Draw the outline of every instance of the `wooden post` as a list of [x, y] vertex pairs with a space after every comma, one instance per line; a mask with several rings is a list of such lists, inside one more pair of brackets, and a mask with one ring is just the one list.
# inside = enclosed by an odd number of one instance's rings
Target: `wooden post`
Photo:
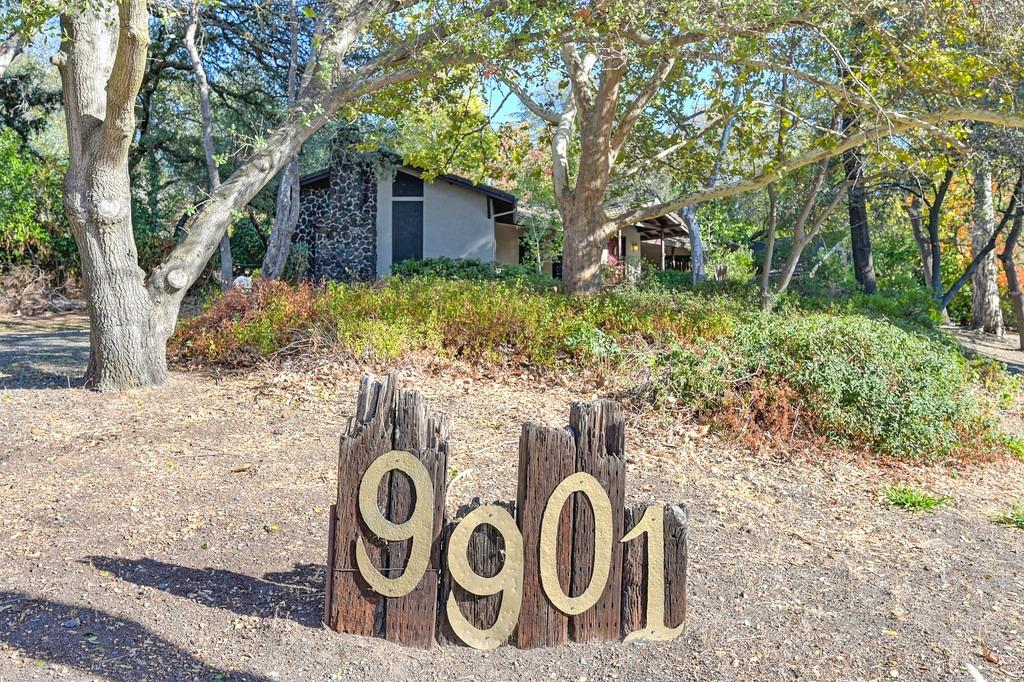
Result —
[[[645, 623], [645, 615], [647, 587], [646, 534], [622, 545], [623, 561], [622, 565], [621, 634], [623, 636], [643, 628]], [[628, 533], [640, 520], [646, 510], [644, 504], [624, 509], [624, 531]]]
[[[667, 505], [664, 510], [665, 595], [665, 628], [676, 628], [685, 621], [687, 608], [687, 511], [685, 505]], [[624, 544], [621, 591], [621, 635], [625, 636], [632, 632], [643, 629], [647, 624], [648, 561], [647, 538], [645, 534]], [[642, 505], [629, 508], [625, 513], [625, 527], [628, 532], [643, 516], [647, 507]]]
[[[363, 376], [357, 401], [356, 415], [350, 418], [340, 446], [334, 546], [335, 561], [328, 576], [332, 581], [329, 626], [336, 631], [366, 636], [383, 635], [384, 600], [359, 577], [355, 560], [355, 539], [362, 536], [372, 563], [379, 568], [386, 568], [384, 543], [373, 538], [359, 519], [358, 490], [363, 475], [371, 462], [392, 449], [397, 381], [397, 374], [391, 373], [381, 381], [370, 375]], [[378, 501], [380, 508], [387, 511], [388, 503], [385, 490], [381, 492]]]
[[[332, 521], [332, 540], [329, 544], [329, 588], [326, 596], [325, 621], [333, 630], [366, 636], [385, 636], [390, 640], [411, 646], [428, 647], [433, 644], [441, 554], [440, 538], [447, 474], [447, 423], [444, 417], [430, 413], [419, 393], [399, 390], [397, 373], [392, 373], [380, 381], [368, 375], [362, 379], [355, 417], [350, 418], [347, 429], [341, 440], [337, 500]], [[412, 593], [399, 598], [385, 598], [373, 591], [360, 576], [355, 560], [355, 540], [362, 537], [372, 564], [385, 574], [394, 577], [405, 571], [411, 541], [386, 543], [373, 536], [361, 521], [358, 506], [358, 490], [367, 467], [376, 459], [392, 450], [408, 451], [423, 464], [432, 480], [434, 493], [433, 530], [430, 559], [426, 573]], [[399, 524], [408, 519], [416, 502], [409, 478], [398, 472], [386, 476], [378, 494], [378, 505], [384, 516]]]
[[[415, 589], [403, 598], [386, 598], [385, 617], [385, 637], [390, 641], [413, 647], [428, 648], [434, 644], [439, 577], [441, 566], [441, 538], [447, 477], [448, 435], [447, 419], [442, 415], [435, 415], [427, 408], [421, 392], [402, 390], [398, 394], [393, 443], [393, 449], [413, 453], [425, 467], [434, 485], [434, 521], [430, 559], [426, 573]], [[390, 473], [389, 492], [390, 512], [388, 516], [395, 523], [402, 523], [411, 516], [414, 505], [421, 502], [415, 498], [410, 479], [398, 471]], [[412, 542], [407, 541], [399, 543], [389, 543], [387, 561], [390, 578], [402, 573], [406, 567]]]
[[[446, 614], [446, 605], [449, 595], [453, 590], [461, 611], [469, 622], [481, 629], [489, 629], [495, 624], [500, 608], [503, 595], [497, 594], [483, 597], [471, 594], [454, 583], [448, 570], [446, 555], [442, 573], [442, 579], [438, 605], [438, 642], [442, 644], [465, 645], [449, 626]], [[504, 565], [504, 546], [499, 532], [490, 525], [481, 525], [470, 537], [467, 553], [469, 564], [477, 574], [486, 577], [497, 575]], [[460, 508], [454, 520], [447, 520], [445, 526], [445, 546], [456, 524], [470, 512], [483, 504], [477, 497], [471, 503]], [[514, 515], [515, 504], [511, 502], [493, 502], [507, 510]]]
[[664, 520], [665, 567], [666, 575], [665, 583], [666, 595], [666, 625], [671, 628], [677, 627], [685, 621], [687, 610], [687, 591], [688, 552], [687, 537], [688, 513], [685, 505], [669, 505], [665, 507]]
[[[555, 488], [563, 479], [574, 472], [575, 445], [571, 434], [564, 429], [546, 428], [531, 422], [522, 426], [519, 451], [519, 477], [516, 510], [516, 519], [524, 540], [524, 578], [522, 607], [515, 638], [518, 648], [530, 648], [556, 646], [566, 643], [568, 634], [568, 617], [551, 606], [544, 593], [540, 580], [539, 563], [541, 522], [548, 499]], [[571, 500], [562, 511], [558, 533], [558, 552], [559, 578], [563, 589], [568, 593], [570, 578], [573, 506]]]
[[[612, 512], [612, 541], [611, 564], [607, 584], [598, 602], [588, 611], [572, 617], [570, 623], [570, 637], [575, 641], [615, 641], [620, 636], [622, 556], [621, 541], [623, 535], [625, 480], [624, 445], [625, 437], [625, 423], [621, 407], [612, 401], [594, 401], [586, 403], [573, 403], [570, 412], [570, 427], [575, 437], [576, 452], [575, 471], [593, 475], [608, 493]], [[595, 519], [590, 504], [583, 495], [577, 495], [574, 507], [571, 596], [578, 596], [590, 585], [595, 558]]]

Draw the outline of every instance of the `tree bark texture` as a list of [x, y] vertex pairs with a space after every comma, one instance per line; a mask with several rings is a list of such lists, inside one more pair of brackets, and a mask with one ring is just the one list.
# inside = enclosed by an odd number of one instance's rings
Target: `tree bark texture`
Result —
[[[1018, 206], [1013, 218], [1013, 228], [1007, 237], [1005, 246], [999, 257], [1004, 269], [1008, 284], [1008, 292], [1014, 313], [1016, 328], [1019, 338], [1020, 349], [1024, 351], [1024, 295], [1022, 291], [1015, 258], [1015, 252], [1024, 224], [1024, 207], [1020, 207], [1020, 198], [1018, 198]], [[1024, 189], [1024, 172], [1018, 184], [1018, 190]]]
[[[999, 336], [1004, 335], [1004, 327], [997, 281], [996, 255], [993, 249], [982, 258], [972, 277], [972, 314], [971, 327]], [[992, 176], [984, 161], [980, 161], [975, 165], [974, 180], [974, 217], [971, 228], [972, 255], [977, 258], [986, 247], [994, 232], [996, 219], [992, 189]]]
[[[214, 141], [212, 111], [210, 101], [210, 90], [206, 73], [196, 39], [199, 22], [199, 5], [193, 5], [190, 11], [190, 19], [185, 33], [184, 40], [190, 59], [197, 86], [202, 126], [202, 142], [211, 191], [215, 191], [221, 184]], [[220, 279], [223, 291], [229, 289], [233, 281], [233, 262], [229, 235], [226, 230], [220, 241]]]
[[[282, 173], [275, 204], [275, 217], [260, 274], [267, 279], [278, 279], [283, 275], [290, 251], [290, 246], [300, 215], [300, 196], [298, 152], [286, 165]], [[298, 20], [296, 0], [291, 0], [289, 11], [290, 33], [288, 81], [286, 87], [289, 107], [294, 107], [297, 95], [298, 45]]]
[[777, 233], [778, 199], [776, 185], [773, 183], [768, 186], [769, 208], [765, 255], [760, 276], [760, 286], [761, 306], [763, 310], [768, 310], [771, 305], [770, 285], [772, 268], [774, 257], [774, 250]]
[[87, 384], [101, 390], [162, 384], [166, 377], [165, 343], [173, 328], [176, 315], [156, 306], [147, 291], [133, 238], [127, 156], [135, 129], [134, 100], [142, 81], [149, 42], [145, 0], [132, 0], [120, 3], [93, 3], [60, 19], [64, 40], [55, 61], [61, 73], [69, 149], [69, 164], [64, 186], [64, 203], [81, 258], [84, 291], [90, 320], [90, 358], [86, 375]]
[[[864, 162], [862, 153], [855, 147], [843, 153], [843, 157], [846, 179], [849, 184], [847, 191], [852, 250], [855, 278], [865, 293], [872, 294], [877, 290], [876, 278], [873, 266], [873, 259], [868, 217], [866, 193], [864, 185]], [[846, 131], [855, 124], [851, 119], [845, 119], [843, 126]]]
[[921, 209], [922, 203], [919, 196], [913, 195], [909, 203], [905, 207], [921, 260], [924, 283], [928, 290], [932, 291], [932, 274], [931, 251], [928, 239], [924, 232], [922, 211]]

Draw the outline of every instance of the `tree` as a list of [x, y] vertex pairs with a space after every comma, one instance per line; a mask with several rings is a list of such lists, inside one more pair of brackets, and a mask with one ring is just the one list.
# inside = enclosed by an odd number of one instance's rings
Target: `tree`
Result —
[[1004, 248], [999, 257], [1002, 264], [1007, 278], [1009, 294], [1019, 337], [1020, 350], [1024, 350], [1024, 298], [1015, 260], [1015, 251], [1024, 226], [1024, 202], [1019, 194], [1024, 185], [1024, 172], [1022, 172], [1017, 187], [1018, 192], [1016, 200], [1017, 208], [1013, 217], [1013, 227], [1006, 240]]
[[976, 162], [974, 172], [974, 192], [975, 200], [973, 220], [971, 224], [971, 245], [973, 258], [979, 262], [973, 273], [972, 282], [972, 318], [971, 327], [999, 336], [1003, 336], [1004, 328], [997, 278], [996, 256], [992, 249], [986, 250], [986, 245], [993, 237], [995, 229], [995, 210], [992, 184], [993, 178], [986, 162], [982, 159]]
[[[210, 191], [216, 191], [221, 183], [216, 151], [214, 144], [213, 119], [210, 101], [210, 90], [206, 72], [195, 37], [199, 27], [199, 4], [192, 4], [188, 10], [188, 22], [184, 37], [184, 42], [189, 55], [195, 77], [199, 100], [202, 131], [202, 143], [209, 180]], [[233, 279], [233, 263], [229, 236], [226, 230], [220, 241], [219, 248], [221, 265], [220, 270], [221, 285], [225, 290], [231, 286]]]
[[[277, 195], [274, 220], [261, 270], [262, 276], [271, 279], [279, 278], [284, 273], [289, 254], [291, 241], [300, 216], [300, 193], [298, 152], [287, 163], [282, 173]], [[299, 64], [299, 48], [298, 41], [300, 25], [296, 0], [289, 0], [289, 55], [286, 90], [288, 108], [294, 107], [298, 93], [297, 75]]]
[[[854, 152], [869, 143], [921, 130], [943, 137], [949, 124], [973, 120], [1017, 126], [1022, 119], [1006, 112], [1008, 105], [991, 106], [1006, 90], [999, 69], [1013, 70], [1012, 59], [1004, 65], [1009, 43], [992, 46], [974, 38], [979, 34], [1010, 41], [1004, 18], [968, 0], [959, 0], [953, 14], [925, 0], [899, 6], [873, 2], [866, 15], [836, 3], [774, 7], [707, 2], [597, 3], [551, 23], [546, 61], [496, 65], [509, 87], [530, 111], [551, 127], [552, 180], [565, 232], [564, 286], [567, 290], [586, 292], [599, 288], [599, 262], [604, 244], [618, 230], [705, 202], [763, 188], [790, 172], [845, 154], [854, 208], [859, 211], [862, 168]], [[771, 133], [763, 124], [765, 110], [782, 110], [770, 75], [786, 73], [801, 84], [804, 109], [788, 110], [794, 129], [782, 158], [766, 152]], [[816, 128], [813, 114], [823, 100], [841, 105], [851, 124], [840, 132]], [[855, 36], [864, 62], [850, 65], [841, 77], [835, 72], [836, 47], [849, 37], [851, 24], [864, 24]], [[638, 180], [653, 167], [668, 168], [676, 181], [668, 197], [651, 197]], [[743, 131], [721, 155], [709, 142], [736, 115]], [[862, 280], [871, 281], [866, 216], [855, 216], [863, 238]], [[982, 79], [991, 80], [993, 94], [977, 107], [967, 106]], [[729, 97], [741, 80], [746, 82], [742, 105], [734, 113]], [[990, 49], [982, 59], [962, 59], [966, 45]], [[725, 180], [713, 183], [715, 161], [725, 157]], [[905, 96], [906, 87], [928, 95], [917, 100]], [[789, 49], [794, 39], [800, 47], [794, 55]]]
[[[70, 4], [60, 15], [64, 38], [56, 61], [62, 77], [69, 144], [69, 166], [65, 186], [65, 206], [81, 254], [84, 291], [90, 318], [90, 359], [86, 377], [88, 384], [102, 390], [163, 384], [167, 373], [165, 349], [185, 293], [202, 272], [234, 216], [291, 159], [309, 136], [328, 122], [347, 102], [438, 69], [445, 64], [474, 58], [455, 38], [460, 27], [476, 26], [505, 7], [500, 0], [473, 12], [454, 13], [457, 18], [424, 26], [421, 13], [389, 24], [386, 19], [413, 6], [425, 10], [425, 3], [406, 0], [356, 0], [328, 4], [322, 18], [317, 57], [310, 62], [309, 86], [279, 125], [268, 133], [248, 159], [201, 204], [184, 225], [185, 236], [148, 275], [140, 269], [133, 239], [128, 161], [135, 129], [135, 101], [143, 81], [149, 40], [146, 0], [125, 0], [115, 3]], [[358, 43], [372, 29], [374, 35], [363, 44]]]

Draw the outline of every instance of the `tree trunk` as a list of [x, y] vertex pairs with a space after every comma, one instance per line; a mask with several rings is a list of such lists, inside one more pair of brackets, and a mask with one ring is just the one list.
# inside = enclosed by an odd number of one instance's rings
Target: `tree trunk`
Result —
[[932, 275], [931, 252], [929, 241], [924, 232], [921, 208], [921, 200], [919, 196], [913, 194], [910, 204], [905, 206], [906, 211], [911, 225], [914, 238], [918, 247], [919, 255], [921, 259], [924, 282], [928, 290], [932, 291]]
[[22, 51], [26, 42], [24, 38], [19, 34], [16, 33], [4, 39], [0, 46], [0, 77], [3, 77], [7, 69], [13, 61]]
[[[300, 195], [298, 153], [288, 162], [282, 174], [275, 207], [275, 217], [260, 274], [267, 279], [279, 279], [283, 274], [287, 263], [292, 238], [300, 216]], [[288, 80], [286, 87], [289, 107], [294, 107], [297, 95], [298, 47], [298, 20], [296, 0], [291, 0], [289, 9], [290, 37]]]
[[774, 249], [777, 231], [778, 202], [776, 186], [773, 182], [768, 186], [769, 210], [766, 247], [760, 282], [761, 308], [766, 311], [772, 307], [773, 302], [770, 289], [770, 279], [774, 256]]
[[[972, 277], [972, 315], [971, 328], [983, 330], [988, 333], [1001, 336], [1005, 333], [997, 281], [997, 269], [994, 249], [982, 258]], [[983, 161], [978, 161], [975, 168], [974, 182], [975, 205], [971, 233], [972, 255], [976, 258], [985, 249], [995, 230], [995, 213], [992, 189], [992, 180], [991, 173]]]
[[681, 216], [688, 228], [691, 246], [691, 261], [692, 277], [695, 285], [705, 281], [706, 275], [705, 253], [699, 219], [696, 213], [698, 207], [691, 205], [682, 209]]
[[[847, 190], [852, 250], [855, 276], [863, 291], [868, 294], [876, 293], [877, 287], [873, 264], [873, 260], [866, 201], [866, 192], [863, 181], [864, 173], [863, 154], [856, 148], [844, 152], [843, 158], [847, 181], [851, 183]], [[853, 120], [844, 120], [844, 130], [853, 126]]]
[[[211, 191], [216, 191], [221, 184], [213, 136], [213, 120], [207, 76], [195, 38], [199, 21], [199, 5], [192, 5], [190, 12], [190, 20], [185, 33], [184, 40], [191, 62], [197, 86], [202, 124], [202, 142]], [[226, 231], [220, 241], [220, 277], [222, 289], [226, 291], [233, 283], [233, 261], [230, 244], [230, 236]]]
[[299, 219], [300, 209], [299, 167], [297, 158], [292, 158], [283, 170], [275, 207], [275, 218], [261, 270], [261, 276], [268, 279], [278, 279], [283, 275], [288, 259], [292, 238]]
[[78, 11], [60, 17], [64, 39], [55, 60], [61, 74], [68, 135], [69, 163], [64, 185], [64, 204], [81, 257], [83, 286], [90, 320], [90, 356], [86, 377], [87, 385], [103, 390], [159, 385], [166, 379], [165, 343], [173, 328], [175, 316], [154, 303], [145, 286], [145, 275], [139, 267], [132, 229], [130, 185], [126, 160], [135, 129], [134, 100], [141, 84], [148, 46], [146, 0], [129, 0], [122, 3], [91, 3]]
[[567, 293], [588, 294], [598, 293], [601, 288], [601, 256], [612, 230], [607, 224], [603, 212], [603, 202], [601, 198], [587, 198], [584, 192], [576, 191], [574, 204], [562, 213], [564, 237], [563, 242], [562, 289]]
[[[1008, 235], [1004, 249], [999, 257], [1004, 269], [1007, 278], [1009, 293], [1014, 313], [1016, 329], [1019, 337], [1020, 350], [1024, 350], [1024, 295], [1022, 291], [1015, 260], [1015, 252], [1024, 224], [1024, 208], [1018, 207], [1015, 213], [1012, 232]], [[1022, 183], [1018, 184], [1019, 189], [1024, 183], [1024, 174], [1021, 175]]]

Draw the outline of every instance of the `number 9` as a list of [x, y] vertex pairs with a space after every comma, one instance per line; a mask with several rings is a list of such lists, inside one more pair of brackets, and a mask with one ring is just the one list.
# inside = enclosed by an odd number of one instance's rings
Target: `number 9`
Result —
[[[478, 596], [489, 596], [502, 593], [501, 607], [494, 623], [489, 629], [481, 630], [468, 621], [459, 609], [454, 593], [449, 593], [446, 606], [448, 619], [452, 629], [464, 643], [476, 649], [489, 650], [495, 649], [508, 639], [516, 627], [522, 604], [524, 572], [524, 545], [522, 536], [511, 515], [503, 508], [493, 505], [478, 507], [468, 514], [455, 528], [450, 538], [447, 558], [449, 573], [454, 581], [469, 592]], [[491, 525], [501, 533], [505, 547], [505, 558], [501, 571], [492, 577], [481, 576], [472, 569], [467, 556], [470, 537], [477, 527], [484, 524]]]
[[[374, 460], [366, 470], [359, 487], [359, 507], [362, 520], [374, 535], [388, 541], [398, 541], [413, 540], [404, 572], [396, 578], [389, 578], [383, 575], [373, 566], [361, 537], [356, 538], [356, 561], [359, 572], [373, 590], [387, 597], [401, 597], [410, 593], [419, 583], [425, 573], [429, 563], [434, 517], [434, 499], [433, 484], [427, 471], [421, 462], [407, 452], [391, 451]], [[379, 486], [385, 475], [392, 470], [401, 471], [411, 479], [415, 493], [415, 506], [408, 520], [400, 524], [395, 524], [383, 516], [377, 504]]]

